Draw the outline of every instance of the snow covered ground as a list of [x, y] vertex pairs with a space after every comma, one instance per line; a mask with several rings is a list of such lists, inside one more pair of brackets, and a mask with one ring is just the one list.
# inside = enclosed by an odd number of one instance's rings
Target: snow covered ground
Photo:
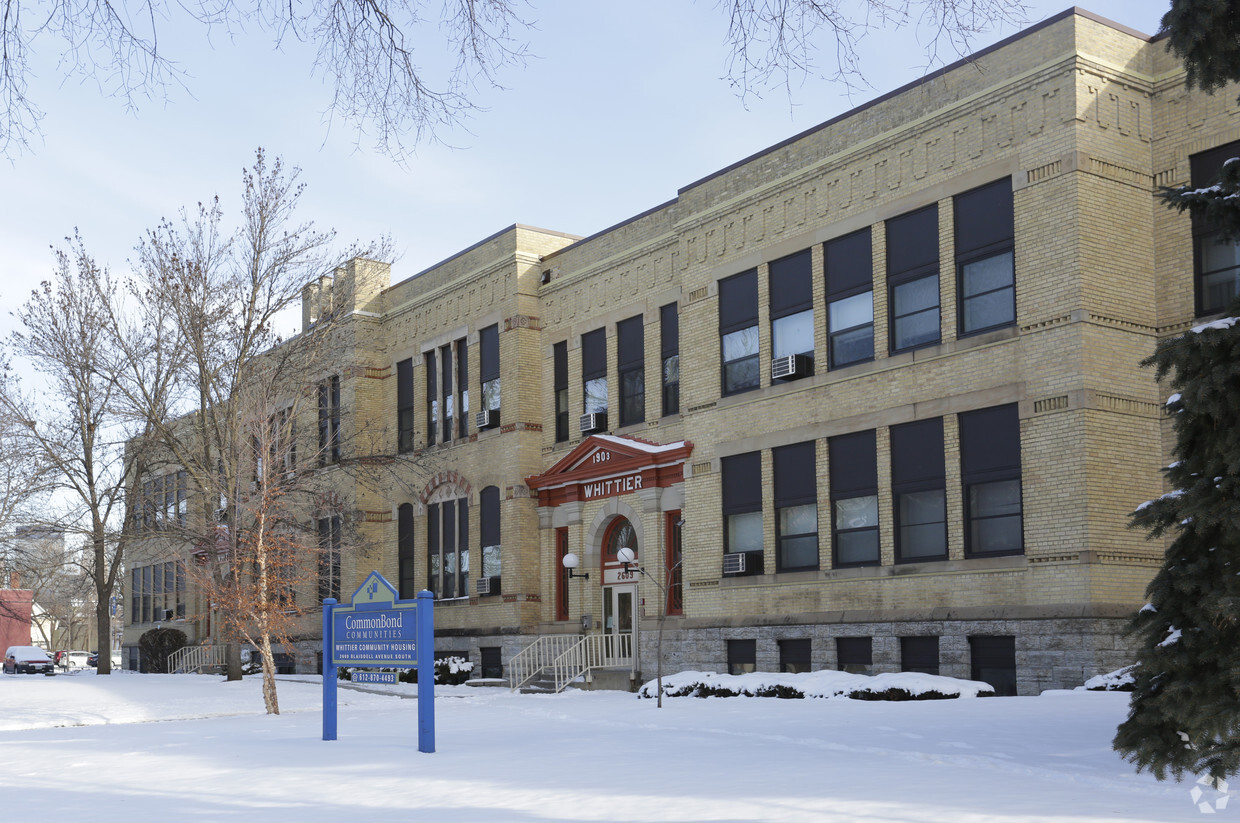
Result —
[[[1202, 814], [1190, 793], [1195, 786], [1138, 776], [1109, 749], [1115, 727], [1126, 713], [1126, 693], [1056, 692], [1028, 698], [983, 698], [894, 703], [844, 699], [666, 698], [663, 710], [628, 693], [570, 691], [557, 696], [513, 695], [501, 688], [436, 687], [437, 752], [417, 752], [417, 702], [397, 695], [340, 690], [339, 740], [323, 743], [317, 677], [280, 682], [281, 716], [265, 716], [257, 677], [231, 684], [216, 676], [115, 674], [106, 678], [83, 674], [0, 677], [0, 797], [3, 809], [33, 820], [195, 820], [344, 821], [356, 819], [459, 821], [825, 821], [831, 823], [981, 823], [1199, 820]], [[1221, 797], [1212, 787], [1197, 802], [1210, 803], [1217, 820], [1240, 819], [1240, 802], [1217, 809]]]

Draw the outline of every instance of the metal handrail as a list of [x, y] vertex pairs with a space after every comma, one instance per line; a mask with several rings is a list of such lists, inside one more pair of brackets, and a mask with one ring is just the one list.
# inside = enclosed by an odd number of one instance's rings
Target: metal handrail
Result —
[[200, 673], [202, 669], [225, 665], [225, 653], [226, 647], [221, 645], [200, 645], [198, 646], [187, 646], [174, 652], [167, 657], [165, 670], [171, 673], [192, 672]]
[[582, 636], [579, 642], [559, 655], [551, 665], [555, 692], [559, 693], [577, 678], [594, 668], [618, 668], [633, 665], [633, 633], [623, 633], [621, 634], [596, 634]]
[[508, 666], [509, 672], [510, 690], [516, 691], [536, 678], [570, 647], [579, 643], [582, 636], [573, 634], [541, 636], [511, 659]]

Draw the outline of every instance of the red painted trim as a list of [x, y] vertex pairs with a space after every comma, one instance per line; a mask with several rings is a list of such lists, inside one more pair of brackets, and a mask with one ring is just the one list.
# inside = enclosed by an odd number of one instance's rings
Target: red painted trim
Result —
[[[685, 463], [693, 449], [693, 444], [686, 440], [682, 446], [653, 454], [635, 447], [628, 447], [611, 439], [589, 437], [542, 474], [526, 478], [527, 486], [538, 492], [539, 506], [557, 506], [563, 503], [607, 498], [651, 488], [664, 488], [683, 481]], [[597, 463], [589, 457], [606, 452], [607, 459]]]

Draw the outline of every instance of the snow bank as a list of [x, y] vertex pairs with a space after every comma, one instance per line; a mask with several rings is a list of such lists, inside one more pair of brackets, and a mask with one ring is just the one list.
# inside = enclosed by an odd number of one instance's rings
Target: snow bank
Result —
[[[989, 684], [921, 673], [888, 673], [871, 676], [835, 671], [822, 671], [792, 674], [763, 672], [733, 675], [696, 671], [687, 671], [663, 677], [664, 697], [693, 696], [697, 697], [724, 696], [803, 698], [825, 698], [846, 697], [865, 700], [912, 700], [987, 696], [995, 693]], [[644, 698], [657, 698], [657, 680], [651, 680], [641, 687], [637, 696]]]

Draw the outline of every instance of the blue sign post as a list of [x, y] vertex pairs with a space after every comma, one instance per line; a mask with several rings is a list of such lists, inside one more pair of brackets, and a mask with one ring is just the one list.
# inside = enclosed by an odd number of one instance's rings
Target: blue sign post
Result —
[[398, 600], [396, 589], [377, 572], [372, 572], [354, 594], [348, 606], [330, 598], [323, 600], [323, 740], [337, 740], [337, 671], [339, 666], [370, 667], [417, 668], [418, 678], [419, 752], [434, 753], [434, 673], [433, 594], [425, 590], [418, 593], [416, 600]]

